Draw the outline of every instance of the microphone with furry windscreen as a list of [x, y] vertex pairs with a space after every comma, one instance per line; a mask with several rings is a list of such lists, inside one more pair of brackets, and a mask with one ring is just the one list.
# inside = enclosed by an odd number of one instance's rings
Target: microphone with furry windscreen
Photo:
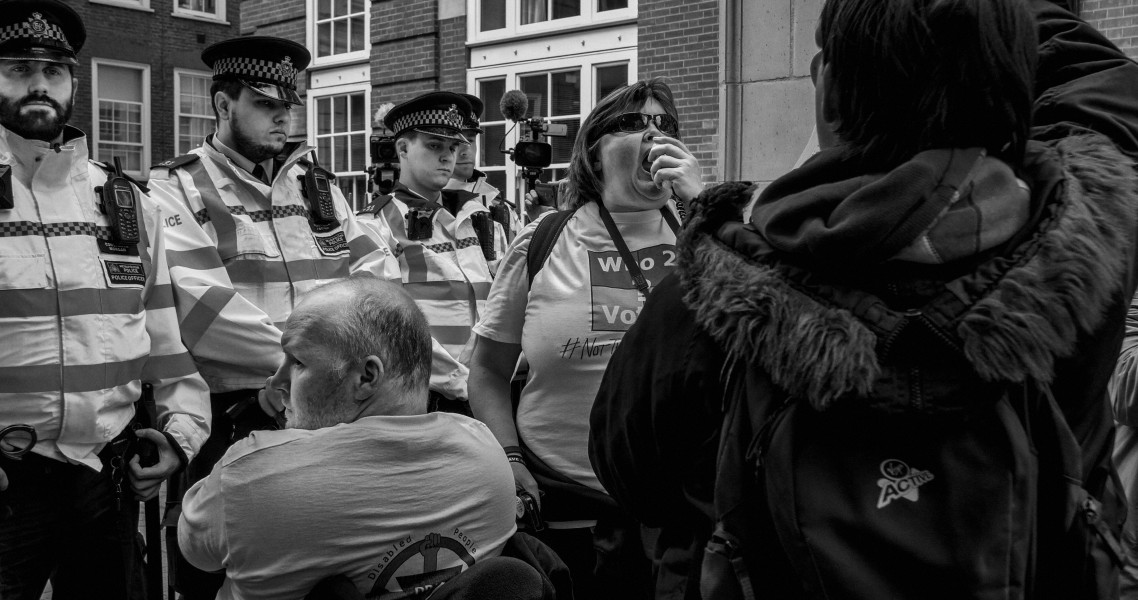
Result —
[[526, 95], [519, 90], [510, 90], [504, 94], [499, 104], [500, 111], [504, 117], [513, 122], [519, 122], [524, 120], [528, 111], [528, 99]]

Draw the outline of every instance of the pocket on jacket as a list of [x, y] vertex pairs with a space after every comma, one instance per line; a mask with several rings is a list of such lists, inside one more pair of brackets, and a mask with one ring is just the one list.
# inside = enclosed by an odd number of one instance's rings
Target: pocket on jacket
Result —
[[0, 273], [0, 289], [42, 289], [48, 287], [48, 280], [47, 271], [48, 267], [46, 253], [35, 254], [0, 255], [0, 264], [4, 265]]

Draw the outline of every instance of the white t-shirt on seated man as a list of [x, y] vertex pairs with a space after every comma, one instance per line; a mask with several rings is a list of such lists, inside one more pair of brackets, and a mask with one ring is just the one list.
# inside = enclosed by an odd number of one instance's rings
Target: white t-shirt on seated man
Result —
[[438, 585], [481, 559], [497, 555], [515, 530], [513, 476], [501, 448], [483, 423], [453, 413], [425, 413], [432, 347], [427, 323], [412, 299], [400, 287], [369, 276], [357, 276], [316, 289], [304, 298], [287, 321], [282, 340], [285, 358], [269, 384], [284, 393], [289, 430], [261, 431], [234, 445], [208, 476], [187, 491], [178, 528], [179, 544], [189, 562], [207, 571], [226, 570], [226, 580], [217, 598], [300, 599], [322, 578], [345, 573], [365, 596], [404, 597], [399, 591]]

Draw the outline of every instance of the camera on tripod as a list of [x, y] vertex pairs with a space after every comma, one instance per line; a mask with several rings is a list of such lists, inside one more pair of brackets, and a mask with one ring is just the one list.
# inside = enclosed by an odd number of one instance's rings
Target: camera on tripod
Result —
[[394, 137], [383, 135], [371, 135], [369, 140], [371, 163], [367, 170], [369, 177], [369, 193], [373, 191], [382, 195], [387, 195], [391, 193], [399, 178], [400, 168]]
[[508, 155], [522, 171], [522, 175], [526, 183], [526, 192], [534, 190], [543, 169], [549, 167], [552, 161], [552, 147], [550, 143], [543, 141], [543, 137], [565, 137], [569, 131], [565, 123], [551, 123], [548, 119], [541, 117], [526, 117], [529, 107], [529, 98], [519, 90], [510, 90], [503, 95], [499, 107], [504, 117], [522, 127], [520, 139], [514, 148], [507, 150], [500, 146], [500, 151]]

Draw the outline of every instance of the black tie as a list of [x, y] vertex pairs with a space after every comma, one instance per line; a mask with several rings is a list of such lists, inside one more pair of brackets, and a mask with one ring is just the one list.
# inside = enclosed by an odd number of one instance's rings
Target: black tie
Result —
[[254, 177], [258, 179], [264, 183], [268, 184], [266, 176], [265, 170], [261, 164], [256, 164], [251, 173]]

